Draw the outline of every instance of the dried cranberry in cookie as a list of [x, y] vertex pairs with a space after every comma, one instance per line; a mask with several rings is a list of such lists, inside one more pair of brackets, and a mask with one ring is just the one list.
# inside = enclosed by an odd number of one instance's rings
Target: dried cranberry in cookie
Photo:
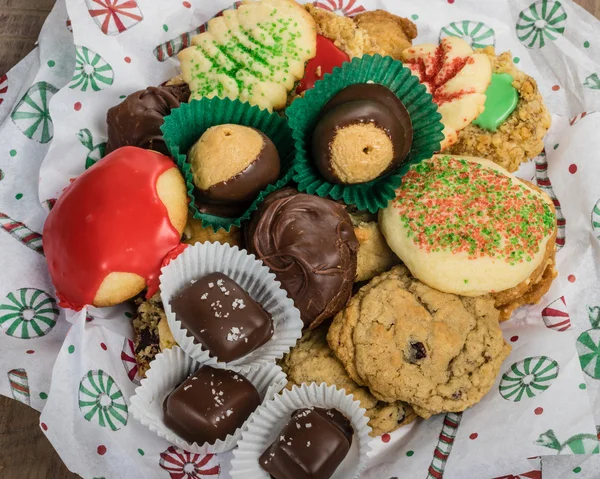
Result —
[[[184, 180], [172, 160], [160, 153], [135, 147], [124, 147], [116, 150], [87, 170], [65, 189], [47, 218], [43, 232], [43, 243], [51, 277], [62, 306], [78, 310], [87, 305], [103, 307], [118, 304], [137, 295], [150, 283], [155, 284], [164, 258], [178, 245], [187, 220], [187, 196]], [[150, 296], [156, 291], [149, 291]]]
[[168, 396], [163, 405], [165, 424], [187, 442], [201, 444], [207, 443], [212, 444], [217, 440], [223, 440], [244, 424], [248, 418], [260, 404], [260, 395], [252, 383], [242, 375], [231, 370], [217, 369], [207, 366], [203, 366], [187, 379]]
[[483, 53], [475, 53], [467, 42], [457, 37], [448, 37], [441, 40], [440, 45], [428, 44], [415, 45], [405, 50], [402, 54], [402, 60], [427, 88], [428, 92], [432, 94], [434, 102], [438, 105], [444, 127], [445, 139], [442, 143], [441, 150], [446, 149], [457, 142], [459, 131], [467, 126], [483, 112], [486, 99], [485, 92], [491, 80], [492, 69], [490, 59]]
[[273, 335], [272, 317], [257, 303], [232, 279], [219, 271], [202, 277], [176, 295], [170, 302], [174, 314], [191, 336], [221, 362], [229, 362], [244, 356], [266, 343]]
[[443, 292], [472, 296], [508, 290], [527, 280], [539, 267], [544, 265], [554, 248], [546, 248], [549, 243], [553, 244], [556, 232], [556, 218], [550, 198], [509, 173], [491, 161], [472, 157], [458, 157], [438, 155], [412, 168], [403, 179], [403, 183], [386, 209], [380, 211], [379, 223], [387, 242], [416, 278]]

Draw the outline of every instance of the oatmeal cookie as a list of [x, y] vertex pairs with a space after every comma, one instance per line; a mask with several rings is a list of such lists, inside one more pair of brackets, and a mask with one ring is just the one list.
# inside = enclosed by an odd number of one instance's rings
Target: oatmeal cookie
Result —
[[150, 363], [160, 351], [159, 341], [159, 323], [164, 320], [166, 323], [166, 318], [159, 295], [157, 294], [147, 301], [141, 298], [136, 299], [137, 309], [137, 314], [133, 320], [135, 355], [140, 376], [145, 377], [147, 371], [150, 367]]
[[317, 33], [333, 41], [336, 46], [351, 57], [360, 57], [367, 54], [373, 55], [378, 54], [399, 59], [400, 52], [411, 45], [413, 40], [417, 35], [417, 26], [409, 20], [381, 10], [362, 13], [352, 18], [339, 15], [319, 8], [308, 3], [305, 7], [317, 24]]
[[392, 267], [398, 264], [400, 260], [387, 244], [377, 222], [374, 221], [370, 222], [360, 222], [354, 225], [354, 231], [359, 243], [357, 259], [357, 270], [355, 282], [367, 281], [381, 273], [387, 271]]
[[439, 292], [413, 278], [406, 267], [398, 266], [375, 278], [355, 295], [344, 310], [336, 315], [328, 334], [328, 343], [352, 379], [358, 384], [369, 388], [374, 397], [386, 402], [403, 401], [411, 405], [418, 415], [425, 418], [438, 413], [462, 411], [480, 401], [493, 385], [502, 363], [512, 349], [504, 340], [498, 323], [499, 313], [494, 307], [494, 300], [489, 297], [468, 298]]
[[545, 105], [535, 80], [514, 66], [510, 52], [505, 52], [497, 56], [492, 46], [477, 51], [487, 55], [491, 61], [493, 73], [508, 73], [514, 78], [513, 85], [517, 90], [519, 95], [519, 101], [516, 108], [496, 132], [486, 131], [473, 124], [460, 131], [457, 143], [450, 147], [447, 151], [454, 154], [478, 156], [492, 160], [506, 169], [510, 172], [516, 171], [522, 163], [530, 160], [540, 154], [544, 147], [543, 139], [551, 124], [551, 117]]
[[371, 394], [367, 388], [359, 387], [348, 375], [340, 362], [329, 347], [326, 339], [327, 327], [320, 327], [305, 334], [291, 351], [283, 359], [280, 365], [288, 377], [288, 388], [305, 383], [315, 382], [320, 383], [324, 382], [330, 385], [334, 385], [339, 389], [345, 389], [347, 394], [353, 394], [355, 399], [360, 401], [362, 407], [366, 409], [366, 414], [369, 418], [369, 424], [372, 429], [371, 436], [376, 436], [393, 431], [415, 419], [415, 415], [410, 406], [398, 401], [387, 403], [378, 400]]

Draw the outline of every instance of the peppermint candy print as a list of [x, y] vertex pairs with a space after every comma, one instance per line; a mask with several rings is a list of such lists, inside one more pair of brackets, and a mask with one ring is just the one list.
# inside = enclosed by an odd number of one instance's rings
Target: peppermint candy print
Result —
[[70, 89], [78, 89], [85, 92], [89, 88], [94, 91], [99, 91], [105, 87], [113, 84], [114, 78], [114, 73], [112, 67], [98, 54], [84, 46], [76, 46], [76, 61], [74, 75], [69, 85]]
[[443, 27], [440, 32], [439, 39], [440, 40], [449, 36], [453, 36], [461, 38], [464, 40], [474, 49], [484, 48], [488, 46], [495, 46], [495, 30], [482, 22], [467, 20], [462, 20], [464, 21], [453, 22]]
[[71, 18], [67, 18], [65, 25], [67, 29], [70, 33], [73, 33], [72, 24], [72, 23], [70, 19]]
[[121, 360], [129, 378], [134, 384], [139, 385], [141, 379], [139, 374], [138, 367], [135, 357], [135, 349], [134, 342], [128, 338], [125, 338], [121, 354]]
[[21, 339], [31, 339], [44, 336], [50, 332], [55, 326], [59, 313], [56, 301], [51, 295], [41, 290], [33, 288], [22, 288], [8, 294], [2, 304], [0, 304], [0, 325], [8, 336]]
[[544, 308], [541, 313], [544, 324], [550, 329], [562, 332], [568, 330], [571, 326], [570, 316], [567, 310], [564, 296], [561, 297], [553, 301]]
[[143, 20], [143, 15], [135, 0], [85, 0], [90, 14], [98, 26], [105, 35], [117, 35], [133, 27]]
[[217, 479], [220, 475], [221, 469], [216, 456], [213, 454], [202, 455], [188, 452], [172, 445], [160, 455], [159, 465], [170, 474], [171, 479]]
[[447, 413], [444, 419], [442, 430], [441, 430], [431, 464], [430, 465], [428, 471], [427, 479], [442, 479], [447, 461], [452, 449], [453, 445], [462, 417], [462, 413]]
[[542, 479], [542, 474], [541, 470], [533, 470], [531, 471], [530, 471], [515, 475], [502, 476], [494, 478], [495, 479]]
[[550, 196], [555, 207], [557, 223], [557, 232], [556, 243], [557, 251], [564, 247], [566, 240], [566, 219], [562, 212], [561, 204], [554, 192], [550, 179], [547, 174], [548, 166], [546, 153], [544, 149], [539, 156], [534, 159], [536, 167], [535, 175], [537, 186]]
[[[189, 31], [161, 44], [154, 48], [153, 53], [159, 62], [163, 62], [176, 55], [182, 50], [190, 45], [193, 37], [206, 31], [209, 22], [207, 22], [193, 30]], [[241, 1], [237, 1], [230, 7], [220, 11], [214, 16], [217, 17], [222, 16], [224, 11], [232, 9], [237, 9], [242, 3]]]
[[594, 379], [600, 379], [600, 329], [591, 329], [584, 332], [577, 338], [576, 346], [582, 370], [589, 376]]
[[584, 111], [577, 115], [571, 118], [569, 121], [570, 126], [572, 126], [587, 116], [587, 112]]
[[79, 388], [78, 402], [80, 411], [84, 414], [84, 418], [88, 421], [98, 423], [99, 426], [109, 428], [114, 432], [126, 426], [128, 418], [128, 408], [122, 393], [120, 389], [111, 376], [101, 370], [94, 371], [90, 370], [83, 378], [80, 383]]
[[3, 97], [7, 92], [8, 90], [8, 79], [6, 74], [3, 74], [0, 78], [0, 104], [2, 104], [4, 100]]
[[594, 234], [599, 241], [600, 239], [600, 198], [594, 206], [592, 210], [591, 217], [591, 224]]
[[587, 306], [589, 320], [591, 325], [593, 329], [596, 329], [600, 328], [600, 306]]
[[509, 369], [502, 376], [499, 387], [499, 392], [504, 399], [516, 402], [521, 401], [524, 397], [531, 398], [536, 396], [542, 393], [549, 388], [553, 381], [559, 375], [559, 367], [557, 362], [546, 356], [539, 356], [535, 357], [530, 357], [511, 365]]
[[44, 144], [50, 141], [53, 136], [53, 125], [49, 110], [49, 102], [53, 95], [58, 91], [56, 87], [44, 81], [37, 82], [30, 88], [19, 102], [11, 114], [11, 118], [16, 127], [27, 137], [40, 143]]
[[535, 442], [535, 444], [557, 451], [558, 456], [566, 454], [570, 455], [575, 454], [598, 454], [600, 451], [597, 435], [589, 434], [578, 434], [570, 437], [563, 443], [561, 443], [552, 429], [551, 429], [541, 434]]
[[91, 133], [88, 129], [82, 129], [77, 133], [77, 137], [81, 144], [88, 149], [88, 152], [85, 163], [85, 169], [89, 168], [103, 157], [105, 152], [106, 142], [100, 142], [95, 145], [93, 137]]
[[6, 232], [21, 243], [39, 254], [44, 255], [42, 240], [42, 235], [32, 230], [23, 223], [15, 220], [5, 214], [0, 212], [0, 229]]
[[315, 1], [314, 4], [316, 7], [344, 16], [353, 16], [366, 10], [362, 5], [357, 5], [356, 0], [350, 0], [346, 2], [343, 0], [324, 0], [322, 1]]
[[593, 73], [584, 80], [583, 86], [592, 89], [600, 89], [600, 78], [597, 73]]
[[30, 406], [30, 390], [28, 380], [28, 376], [26, 370], [21, 368], [8, 371], [7, 376], [8, 374], [9, 385], [13, 398], [18, 401]]
[[555, 0], [540, 0], [533, 3], [527, 8], [521, 11], [516, 26], [516, 32], [518, 37], [522, 44], [529, 48], [543, 48], [548, 40], [554, 41], [559, 34], [563, 34], [567, 18], [567, 14], [559, 1]]

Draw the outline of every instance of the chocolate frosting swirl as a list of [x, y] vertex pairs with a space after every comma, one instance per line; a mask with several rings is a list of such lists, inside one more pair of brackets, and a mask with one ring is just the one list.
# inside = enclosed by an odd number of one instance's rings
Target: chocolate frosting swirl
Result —
[[106, 149], [106, 155], [123, 146], [134, 146], [154, 150], [169, 156], [170, 154], [164, 142], [160, 128], [164, 121], [164, 117], [170, 114], [171, 110], [178, 107], [189, 99], [190, 91], [187, 84], [166, 86], [150, 87], [131, 94], [121, 103], [109, 109], [107, 115], [108, 138]]
[[291, 188], [285, 188], [269, 195], [258, 210], [254, 213], [246, 230], [248, 250], [264, 262], [273, 271], [300, 311], [305, 326], [314, 328], [324, 320], [333, 316], [343, 308], [350, 297], [356, 273], [358, 244], [350, 218], [343, 205], [317, 196], [302, 194]]

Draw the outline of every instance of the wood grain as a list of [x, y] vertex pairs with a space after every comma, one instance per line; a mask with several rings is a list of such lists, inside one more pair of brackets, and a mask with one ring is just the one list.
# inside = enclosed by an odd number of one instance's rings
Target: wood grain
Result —
[[[39, 413], [18, 402], [0, 396], [0, 478], [5, 479], [71, 479], [80, 477], [69, 472], [39, 428]], [[23, 57], [32, 50], [44, 20], [54, 4], [55, 0], [0, 0], [0, 74], [7, 71]], [[576, 2], [585, 8], [600, 19], [600, 0], [577, 0]]]

